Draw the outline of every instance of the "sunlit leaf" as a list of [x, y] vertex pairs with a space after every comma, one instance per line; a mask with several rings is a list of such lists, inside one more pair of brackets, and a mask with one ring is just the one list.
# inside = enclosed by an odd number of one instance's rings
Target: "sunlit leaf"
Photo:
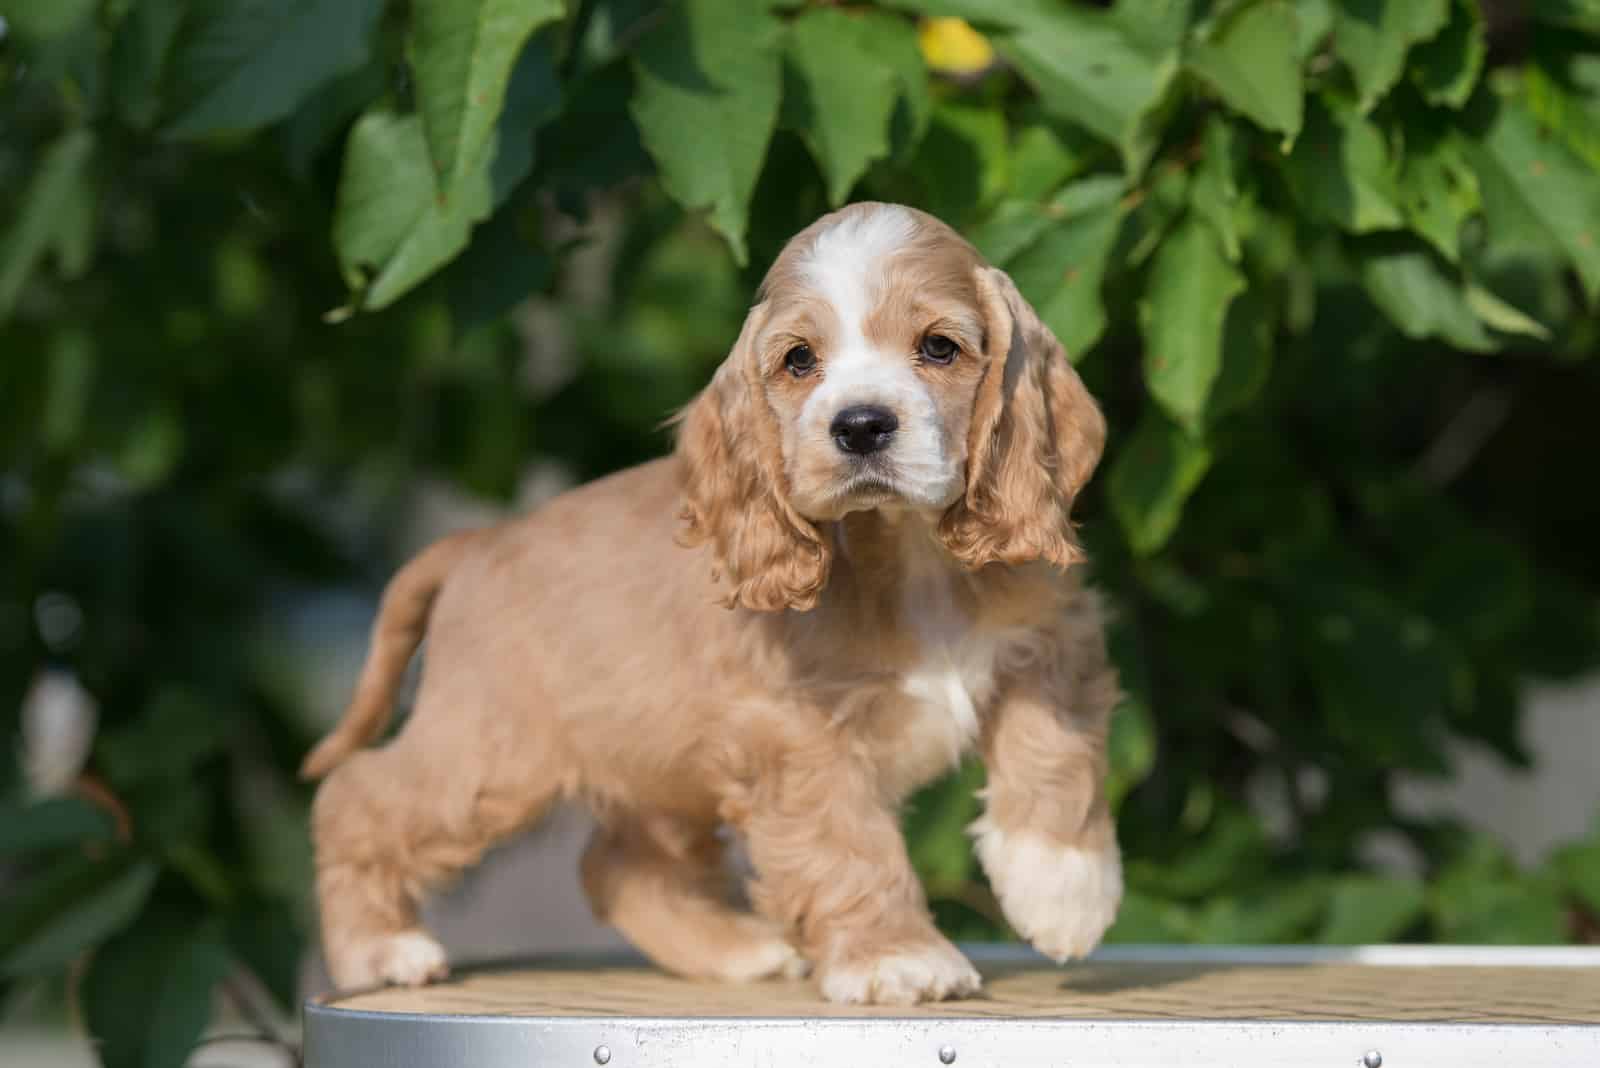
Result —
[[[864, 31], [868, 18], [830, 8], [809, 9], [789, 26], [788, 58], [797, 92], [785, 102], [786, 113], [805, 139], [827, 179], [830, 204], [839, 205], [870, 164], [889, 155], [889, 127], [897, 99], [897, 73], [876, 49], [893, 43], [882, 30]], [[897, 25], [909, 44], [914, 30], [907, 21], [872, 19], [878, 26]]]
[[1286, 142], [1293, 142], [1302, 124], [1302, 81], [1295, 47], [1299, 21], [1289, 0], [1266, 0], [1241, 7], [1188, 49], [1185, 61], [1189, 69], [1210, 84], [1228, 105], [1266, 129], [1283, 133]]
[[684, 0], [645, 36], [634, 53], [636, 87], [631, 108], [646, 148], [660, 169], [663, 186], [680, 204], [692, 210], [708, 210], [711, 224], [726, 238], [738, 262], [746, 260], [747, 211], [778, 114], [781, 81], [780, 24], [757, 4], [724, 5], [716, 0]]
[[1188, 219], [1166, 238], [1157, 254], [1139, 313], [1145, 344], [1143, 367], [1149, 392], [1173, 418], [1193, 431], [1203, 423], [1212, 386], [1221, 369], [1223, 332], [1229, 305], [1247, 286], [1243, 275], [1227, 260], [1214, 231], [1200, 219]]
[[504, 105], [513, 66], [537, 28], [563, 16], [562, 0], [416, 0], [412, 5], [411, 51], [419, 111], [441, 191], [449, 196], [478, 169]]
[[10, 317], [23, 288], [44, 255], [74, 223], [73, 211], [81, 209], [83, 191], [90, 181], [89, 166], [94, 147], [94, 137], [87, 128], [74, 128], [65, 133], [50, 146], [22, 194], [18, 213], [0, 244], [0, 324]]
[[1111, 505], [1134, 553], [1145, 555], [1159, 551], [1176, 531], [1185, 503], [1208, 471], [1212, 456], [1206, 445], [1157, 414], [1147, 413], [1113, 460], [1107, 482]]
[[1591, 303], [1600, 297], [1600, 197], [1594, 196], [1594, 172], [1559, 142], [1544, 135], [1523, 100], [1505, 97], [1495, 104], [1481, 141], [1467, 142], [1481, 186], [1483, 203], [1491, 234], [1531, 223], [1564, 252], [1575, 268]]
[[1395, 941], [1422, 917], [1426, 901], [1424, 886], [1416, 878], [1354, 875], [1341, 878], [1334, 883], [1327, 917], [1317, 935], [1317, 941], [1334, 944], [1369, 944]]
[[482, 164], [470, 181], [464, 179], [450, 197], [440, 190], [428, 155], [420, 117], [379, 110], [364, 115], [355, 125], [349, 137], [334, 224], [334, 243], [348, 284], [363, 292], [362, 306], [374, 310], [390, 304], [465, 248], [472, 226], [488, 215], [493, 200], [489, 167]]
[[1285, 166], [1290, 188], [1308, 216], [1358, 233], [1397, 228], [1403, 225], [1396, 171], [1378, 128], [1347, 106], [1314, 98], [1308, 102], [1305, 128]]
[[1362, 111], [1369, 111], [1398, 81], [1404, 69], [1408, 51], [1416, 44], [1431, 40], [1444, 30], [1449, 20], [1451, 0], [1338, 0], [1335, 42], [1337, 53], [1350, 70], [1358, 89]]

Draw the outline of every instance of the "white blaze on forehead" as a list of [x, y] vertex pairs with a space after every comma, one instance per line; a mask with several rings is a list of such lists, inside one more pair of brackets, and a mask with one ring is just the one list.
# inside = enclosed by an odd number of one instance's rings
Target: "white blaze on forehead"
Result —
[[864, 325], [878, 294], [884, 259], [910, 241], [915, 233], [915, 220], [907, 210], [893, 205], [859, 211], [846, 216], [819, 234], [801, 266], [802, 273], [832, 306], [840, 318], [843, 334], [842, 345], [847, 348], [865, 344]]
[[931, 408], [906, 364], [874, 349], [865, 334], [866, 321], [881, 298], [886, 258], [901, 248], [915, 235], [915, 220], [911, 214], [895, 205], [852, 212], [821, 232], [798, 266], [803, 277], [829, 305], [837, 320], [837, 330], [823, 350], [822, 386], [813, 393], [806, 404], [808, 418], [829, 419], [841, 408], [852, 404], [871, 403], [921, 410], [896, 412], [903, 418], [924, 414]]

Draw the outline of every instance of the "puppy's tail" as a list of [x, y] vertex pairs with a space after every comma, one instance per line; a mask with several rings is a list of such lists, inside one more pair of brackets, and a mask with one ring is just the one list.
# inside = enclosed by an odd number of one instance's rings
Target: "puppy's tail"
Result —
[[446, 537], [429, 546], [399, 570], [386, 587], [372, 631], [370, 649], [352, 701], [340, 723], [306, 756], [299, 770], [303, 780], [320, 779], [351, 753], [376, 738], [388, 723], [401, 677], [423, 636], [435, 595], [479, 532], [467, 531]]

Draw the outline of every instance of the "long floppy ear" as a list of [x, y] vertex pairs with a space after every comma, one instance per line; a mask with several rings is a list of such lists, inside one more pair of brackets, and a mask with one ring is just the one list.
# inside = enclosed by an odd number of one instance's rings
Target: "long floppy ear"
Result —
[[813, 608], [828, 575], [832, 552], [813, 524], [793, 510], [788, 497], [776, 417], [763, 391], [753, 343], [767, 312], [763, 303], [750, 310], [735, 346], [710, 383], [681, 415], [676, 447], [683, 498], [685, 528], [679, 540], [685, 546], [710, 544], [714, 563], [713, 580], [725, 580], [729, 587], [722, 603], [762, 611]]
[[1042, 560], [1064, 569], [1085, 559], [1069, 518], [1074, 499], [1093, 473], [1104, 447], [1106, 425], [1100, 410], [1067, 359], [1064, 349], [1002, 270], [980, 266], [976, 278], [984, 317], [988, 365], [978, 390], [969, 437], [967, 484], [964, 497], [945, 513], [939, 532], [948, 549], [968, 568]]

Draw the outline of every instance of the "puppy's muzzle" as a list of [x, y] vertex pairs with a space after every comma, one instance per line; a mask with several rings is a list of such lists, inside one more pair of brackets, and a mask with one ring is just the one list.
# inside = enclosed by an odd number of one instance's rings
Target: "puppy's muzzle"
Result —
[[847, 454], [864, 456], [880, 452], [888, 448], [899, 425], [897, 416], [887, 408], [871, 405], [858, 405], [843, 409], [835, 417], [830, 426], [830, 433], [837, 447]]

